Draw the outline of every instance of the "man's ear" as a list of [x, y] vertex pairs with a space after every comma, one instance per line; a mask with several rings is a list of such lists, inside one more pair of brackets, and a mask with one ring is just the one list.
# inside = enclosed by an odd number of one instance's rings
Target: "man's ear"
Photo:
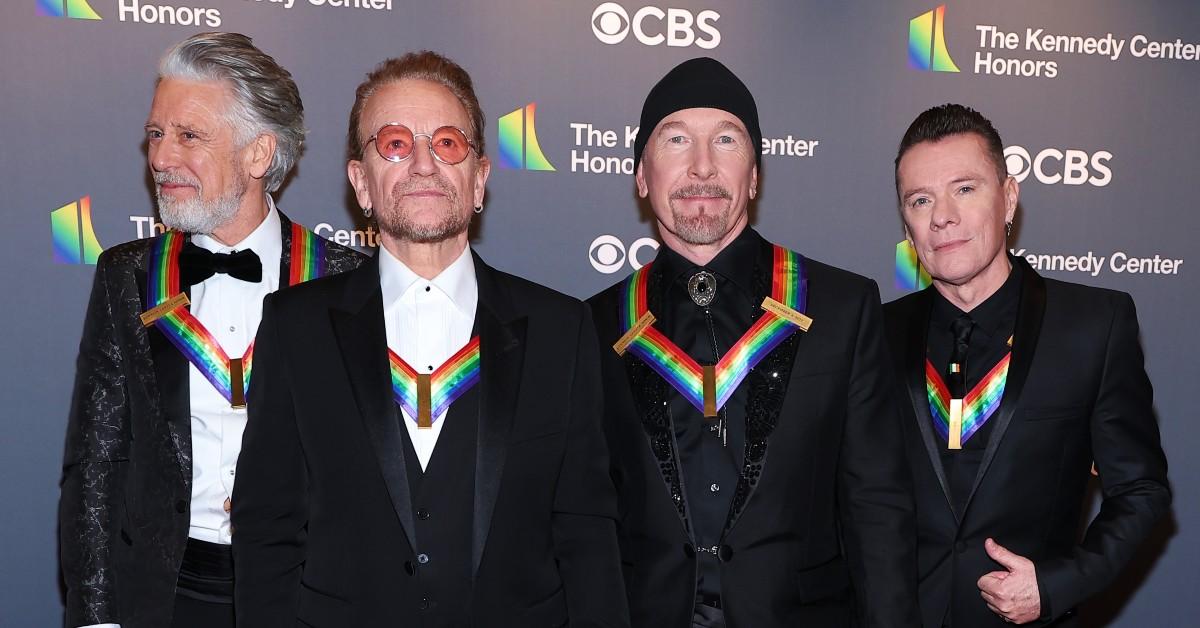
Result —
[[368, 179], [362, 162], [358, 160], [350, 160], [347, 164], [347, 175], [360, 207], [364, 209], [373, 207], [373, 205], [369, 190]]
[[244, 169], [252, 178], [261, 179], [266, 175], [272, 164], [277, 145], [276, 137], [270, 133], [261, 133], [252, 140], [244, 152]]

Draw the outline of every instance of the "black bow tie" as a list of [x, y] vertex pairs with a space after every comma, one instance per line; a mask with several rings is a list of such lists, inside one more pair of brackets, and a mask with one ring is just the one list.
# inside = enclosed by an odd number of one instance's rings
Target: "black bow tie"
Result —
[[237, 279], [253, 283], [260, 282], [262, 277], [262, 267], [259, 256], [251, 250], [247, 249], [228, 254], [211, 252], [188, 242], [184, 246], [179, 255], [180, 281], [181, 285], [189, 286], [200, 283], [217, 273], [226, 274]]

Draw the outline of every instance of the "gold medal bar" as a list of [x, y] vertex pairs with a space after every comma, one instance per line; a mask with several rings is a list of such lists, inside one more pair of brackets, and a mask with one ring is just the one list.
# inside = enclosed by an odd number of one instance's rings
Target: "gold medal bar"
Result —
[[152, 325], [159, 319], [178, 308], [188, 306], [190, 303], [186, 293], [180, 292], [162, 303], [139, 315], [141, 321], [144, 327], [148, 327]]
[[705, 418], [714, 418], [718, 417], [716, 402], [716, 371], [714, 365], [702, 366], [702, 388], [704, 404], [704, 409], [703, 414]]
[[246, 407], [243, 362], [241, 358], [231, 358], [230, 364], [231, 407], [237, 409]]
[[428, 374], [417, 374], [417, 405], [418, 415], [417, 419], [418, 429], [431, 429], [432, 425], [431, 404], [432, 406], [431, 383], [431, 376]]
[[961, 440], [962, 428], [963, 399], [951, 399], [949, 411], [950, 416], [948, 434], [948, 449], [955, 450], [962, 450]]
[[623, 334], [613, 346], [614, 351], [619, 355], [623, 355], [630, 344], [648, 327], [653, 324], [656, 320], [652, 313], [647, 310], [630, 329]]
[[765, 297], [761, 305], [762, 308], [797, 326], [803, 331], [807, 332], [813, 322], [813, 319], [769, 297]]

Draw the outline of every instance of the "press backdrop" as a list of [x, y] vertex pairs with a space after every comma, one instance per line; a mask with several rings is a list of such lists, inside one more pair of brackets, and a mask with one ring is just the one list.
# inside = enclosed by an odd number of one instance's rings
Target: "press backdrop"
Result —
[[470, 71], [486, 113], [488, 150], [494, 166], [473, 244], [491, 264], [585, 298], [654, 256], [656, 233], [633, 192], [631, 146], [641, 104], [649, 87], [675, 63], [701, 54], [717, 57], [742, 77], [757, 98], [766, 143], [754, 224], [765, 236], [809, 255], [877, 279], [887, 300], [921, 284], [896, 247], [903, 237], [895, 206], [892, 164], [897, 142], [913, 116], [931, 105], [952, 101], [973, 105], [993, 120], [1007, 143], [1008, 166], [1022, 183], [1016, 248], [1047, 276], [1128, 291], [1136, 300], [1175, 497], [1174, 510], [1116, 588], [1084, 610], [1094, 625], [1193, 626], [1200, 530], [1200, 424], [1196, 422], [1197, 255], [1200, 73], [1200, 3], [1188, 0], [937, 1], [705, 0], [540, 1], [268, 0], [7, 0], [0, 4], [0, 295], [0, 382], [0, 626], [54, 626], [61, 621], [55, 514], [66, 417], [80, 329], [96, 256], [102, 248], [151, 234], [154, 214], [142, 138], [158, 57], [168, 46], [198, 31], [243, 31], [294, 74], [305, 101], [309, 142], [296, 174], [277, 199], [284, 211], [328, 238], [369, 247], [375, 236], [359, 219], [344, 176], [344, 136], [354, 88], [377, 61], [425, 47], [450, 55]]

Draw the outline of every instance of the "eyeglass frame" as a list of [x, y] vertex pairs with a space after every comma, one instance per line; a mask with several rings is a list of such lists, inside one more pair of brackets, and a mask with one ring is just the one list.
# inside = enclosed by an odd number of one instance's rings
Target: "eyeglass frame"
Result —
[[[427, 137], [427, 149], [433, 158], [440, 163], [448, 165], [457, 165], [466, 160], [467, 156], [458, 162], [450, 163], [443, 159], [437, 154], [432, 145], [433, 133], [417, 133], [405, 124], [400, 122], [388, 122], [383, 125], [369, 138], [363, 144], [363, 154], [367, 146], [374, 141], [376, 145], [376, 151], [380, 158], [391, 163], [401, 163], [411, 158], [416, 151], [417, 137]], [[414, 144], [413, 149], [407, 157], [395, 159], [386, 157], [380, 152], [377, 140], [381, 130], [391, 126], [403, 126], [412, 133]], [[479, 152], [474, 141], [470, 138], [466, 131], [454, 125], [439, 125], [434, 132], [442, 128], [452, 128], [458, 131], [466, 140], [469, 149], [467, 155], [473, 150], [478, 156]]]

